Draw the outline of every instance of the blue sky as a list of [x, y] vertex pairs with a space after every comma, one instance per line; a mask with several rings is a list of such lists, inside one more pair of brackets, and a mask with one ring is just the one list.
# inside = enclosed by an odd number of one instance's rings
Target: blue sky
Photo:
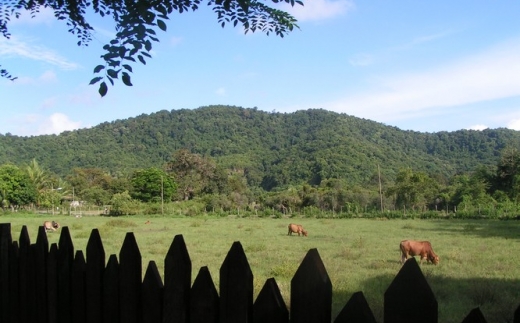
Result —
[[307, 0], [304, 7], [286, 8], [298, 18], [300, 28], [283, 38], [258, 32], [245, 35], [241, 29], [228, 26], [221, 28], [212, 12], [204, 6], [199, 11], [173, 15], [168, 23], [168, 31], [159, 33], [160, 43], [154, 44], [153, 57], [146, 65], [135, 65], [132, 77], [133, 87], [127, 87], [120, 83], [110, 88], [106, 97], [100, 99], [96, 86], [89, 86], [94, 67], [101, 63], [102, 46], [110, 41], [114, 24], [108, 19], [94, 17], [90, 22], [96, 29], [93, 40], [88, 47], [77, 47], [75, 36], [68, 34], [66, 24], [55, 20], [51, 12], [43, 10], [35, 19], [26, 14], [10, 23], [11, 40], [0, 37], [0, 64], [19, 79], [13, 82], [0, 78], [0, 133], [27, 136], [62, 132], [163, 110], [194, 109], [202, 106], [218, 104], [281, 112], [320, 108], [376, 121], [405, 130], [432, 132], [506, 127], [520, 131], [520, 0], [407, 1]]

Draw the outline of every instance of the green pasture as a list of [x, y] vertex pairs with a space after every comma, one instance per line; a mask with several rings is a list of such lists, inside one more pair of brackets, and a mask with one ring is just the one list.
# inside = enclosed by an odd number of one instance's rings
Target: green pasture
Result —
[[[144, 273], [150, 260], [154, 260], [162, 273], [165, 256], [175, 235], [183, 234], [193, 266], [192, 280], [196, 277], [200, 267], [207, 265], [218, 289], [219, 269], [233, 242], [240, 241], [246, 253], [254, 278], [255, 293], [259, 292], [267, 278], [275, 277], [287, 306], [290, 306], [290, 281], [309, 248], [317, 248], [333, 284], [333, 319], [354, 292], [362, 290], [378, 322], [383, 322], [383, 300], [384, 292], [400, 269], [398, 244], [403, 239], [429, 240], [440, 257], [440, 265], [423, 264], [421, 268], [439, 302], [439, 322], [461, 322], [471, 309], [480, 306], [488, 322], [512, 322], [513, 313], [520, 303], [520, 221], [474, 220], [411, 220], [283, 218], [279, 219], [266, 218], [162, 217], [145, 216], [115, 217], [86, 216], [79, 218], [55, 214], [53, 219], [48, 216], [3, 214], [0, 218], [0, 223], [11, 223], [13, 240], [17, 241], [23, 224], [27, 226], [32, 241], [36, 240], [38, 227], [45, 220], [55, 220], [70, 228], [75, 250], [85, 250], [92, 228], [99, 229], [107, 257], [112, 254], [118, 255], [126, 233], [134, 232], [142, 256]], [[309, 237], [287, 236], [287, 225], [292, 222], [302, 224], [309, 232]], [[49, 243], [58, 243], [59, 232], [48, 234]]]

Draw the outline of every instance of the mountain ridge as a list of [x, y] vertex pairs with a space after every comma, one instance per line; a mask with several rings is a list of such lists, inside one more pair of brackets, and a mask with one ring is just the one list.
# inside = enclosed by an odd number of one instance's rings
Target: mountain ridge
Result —
[[245, 174], [249, 185], [270, 189], [303, 182], [315, 184], [326, 178], [344, 178], [353, 183], [364, 183], [372, 181], [380, 166], [384, 177], [394, 178], [399, 169], [408, 167], [434, 175], [446, 178], [458, 173], [471, 171], [479, 167], [493, 167], [498, 160], [501, 150], [509, 146], [520, 147], [520, 132], [508, 129], [464, 130], [445, 132], [426, 133], [401, 129], [374, 121], [324, 110], [303, 110], [287, 113], [261, 111], [255, 108], [215, 105], [196, 109], [164, 110], [131, 118], [105, 122], [91, 128], [64, 132], [58, 135], [47, 135], [28, 137], [0, 135], [0, 163], [27, 164], [34, 158], [45, 168], [65, 177], [74, 167], [89, 168], [101, 168], [114, 175], [125, 174], [135, 169], [150, 167], [162, 167], [177, 149], [183, 149], [215, 159], [220, 166], [230, 169], [239, 170]]

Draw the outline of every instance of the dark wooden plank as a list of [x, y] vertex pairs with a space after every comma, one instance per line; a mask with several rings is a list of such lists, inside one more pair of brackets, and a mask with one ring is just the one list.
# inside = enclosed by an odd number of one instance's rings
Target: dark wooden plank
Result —
[[384, 323], [414, 323], [418, 322], [431, 323], [438, 323], [438, 306], [437, 301], [418, 264], [414, 258], [410, 258], [404, 264], [384, 294]]
[[163, 285], [160, 274], [154, 261], [150, 261], [146, 271], [142, 286], [142, 290], [143, 318], [142, 323], [160, 323], [164, 320], [162, 319], [163, 309]]
[[103, 274], [103, 302], [102, 306], [103, 316], [103, 323], [120, 323], [119, 306], [119, 267], [118, 260], [116, 255], [110, 255], [107, 265]]
[[334, 323], [376, 323], [376, 321], [372, 311], [369, 306], [363, 293], [360, 291], [353, 294], [347, 303], [343, 308], [334, 321]]
[[480, 310], [481, 309], [477, 307], [477, 308], [472, 309], [468, 315], [466, 316], [462, 322], [463, 323], [487, 323], [487, 322], [483, 314]]
[[0, 226], [0, 322], [11, 322], [10, 298], [12, 297], [9, 292], [10, 282], [10, 270], [9, 266], [10, 262], [10, 256], [12, 243], [11, 230], [11, 223], [1, 223]]
[[74, 259], [74, 249], [70, 233], [69, 228], [66, 226], [61, 228], [60, 238], [58, 244], [57, 262], [58, 286], [58, 306], [57, 310], [58, 314], [58, 322], [63, 323], [68, 323], [72, 322], [72, 318], [71, 314], [72, 310], [72, 306], [71, 302], [72, 298], [71, 291], [71, 283], [72, 267]]
[[20, 318], [20, 323], [32, 323], [31, 316], [33, 312], [32, 306], [33, 306], [31, 294], [32, 290], [30, 285], [32, 281], [31, 276], [32, 275], [31, 268], [33, 266], [30, 260], [30, 240], [27, 228], [24, 224], [20, 233], [19, 242], [19, 269], [20, 303], [21, 307]]
[[[9, 297], [10, 295], [9, 304], [10, 308], [9, 309], [10, 313], [9, 314], [10, 319], [8, 322], [18, 323], [21, 309], [21, 303], [19, 287], [19, 248], [17, 242], [13, 242], [10, 249], [9, 260]], [[1, 322], [6, 322], [6, 321], [1, 320]]]
[[49, 244], [45, 230], [43, 226], [39, 226], [38, 233], [34, 251], [35, 259], [34, 258], [35, 275], [35, 305], [37, 314], [33, 322], [42, 323], [46, 323], [48, 314], [47, 303], [47, 257], [49, 248]]
[[24, 301], [23, 305], [23, 309], [26, 313], [27, 318], [28, 322], [36, 323], [38, 319], [37, 302], [36, 278], [38, 269], [36, 260], [37, 254], [37, 245], [33, 244], [29, 246], [28, 260], [27, 264], [28, 266], [26, 273], [27, 273], [27, 288], [28, 288], [26, 296], [27, 297]]
[[514, 316], [513, 323], [520, 323], [520, 304], [516, 309], [514, 313]]
[[331, 322], [332, 300], [332, 285], [329, 276], [316, 248], [309, 250], [300, 265], [291, 281], [291, 304], [290, 319], [292, 323], [299, 323], [303, 322], [314, 323]]
[[49, 253], [47, 259], [47, 293], [48, 315], [47, 323], [54, 323], [58, 322], [58, 245], [55, 243], [51, 244]]
[[120, 282], [119, 288], [120, 294], [120, 316], [121, 322], [128, 323], [135, 323], [139, 322], [142, 316], [141, 309], [142, 309], [141, 298], [142, 264], [142, 259], [134, 234], [130, 232], [126, 234], [121, 250], [119, 258], [120, 262], [119, 268]]
[[253, 308], [253, 323], [260, 323], [269, 322], [272, 323], [289, 323], [289, 312], [274, 278], [268, 278], [255, 301]]
[[219, 323], [219, 297], [210, 273], [208, 267], [205, 266], [200, 268], [199, 272], [194, 281], [191, 292], [190, 309], [190, 323]]
[[220, 323], [239, 323], [252, 321], [253, 305], [253, 275], [251, 270], [241, 243], [237, 241], [233, 243], [231, 248], [226, 257], [220, 269]]
[[77, 323], [85, 323], [86, 321], [86, 264], [84, 256], [82, 251], [78, 250], [75, 256], [72, 268], [71, 277], [71, 294], [72, 296], [71, 303], [72, 313], [71, 311], [72, 322]]
[[187, 323], [190, 321], [189, 314], [192, 264], [182, 235], [176, 235], [173, 240], [171, 245], [165, 258], [164, 281], [164, 306], [163, 323]]
[[98, 323], [102, 321], [102, 303], [103, 298], [102, 294], [103, 288], [103, 274], [105, 267], [105, 253], [101, 238], [98, 229], [93, 229], [90, 236], [87, 244], [86, 253], [87, 258], [86, 269], [86, 318], [88, 323]]

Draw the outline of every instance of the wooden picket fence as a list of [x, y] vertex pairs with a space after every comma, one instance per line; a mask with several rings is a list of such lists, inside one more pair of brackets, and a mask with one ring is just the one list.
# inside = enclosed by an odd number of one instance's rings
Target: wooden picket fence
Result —
[[[62, 227], [58, 244], [49, 245], [44, 227], [39, 228], [36, 243], [31, 244], [26, 226], [22, 228], [18, 243], [12, 240], [10, 223], [0, 224], [0, 323], [135, 323], [139, 322], [228, 323], [326, 323], [331, 322], [332, 285], [317, 249], [309, 250], [291, 281], [290, 313], [284, 301], [274, 278], [269, 278], [253, 302], [253, 275], [240, 242], [234, 242], [220, 269], [220, 294], [216, 288], [207, 267], [201, 267], [192, 285], [192, 272], [191, 261], [182, 235], [176, 235], [165, 258], [164, 283], [154, 261], [149, 262], [143, 279], [142, 272], [142, 259], [133, 233], [127, 233], [118, 258], [113, 254], [105, 262], [105, 253], [98, 230], [93, 229], [86, 248], [86, 260], [82, 251], [75, 252], [68, 227]], [[438, 323], [438, 302], [415, 260], [406, 262], [384, 294], [384, 323], [390, 323]], [[362, 292], [356, 292], [349, 300], [333, 322], [377, 322]], [[461, 322], [487, 322], [480, 310], [476, 307]], [[520, 305], [514, 314], [514, 323], [520, 323]]]

